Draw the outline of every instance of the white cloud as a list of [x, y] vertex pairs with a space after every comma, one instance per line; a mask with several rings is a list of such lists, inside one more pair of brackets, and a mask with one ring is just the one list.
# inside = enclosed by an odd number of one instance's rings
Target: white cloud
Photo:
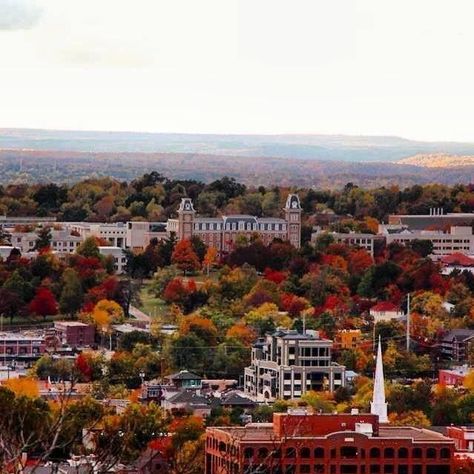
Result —
[[4, 31], [25, 30], [33, 28], [39, 21], [43, 10], [35, 0], [0, 0], [0, 31]]

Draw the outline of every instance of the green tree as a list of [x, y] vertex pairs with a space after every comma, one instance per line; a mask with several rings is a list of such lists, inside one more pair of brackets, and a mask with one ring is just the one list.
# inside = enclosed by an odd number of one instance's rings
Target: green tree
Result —
[[74, 269], [68, 267], [64, 272], [62, 278], [62, 289], [59, 302], [61, 312], [67, 314], [72, 318], [77, 311], [81, 308], [83, 301], [83, 289], [79, 277]]
[[78, 247], [76, 253], [84, 257], [91, 257], [100, 258], [100, 254], [96, 238], [92, 236], [85, 239]]

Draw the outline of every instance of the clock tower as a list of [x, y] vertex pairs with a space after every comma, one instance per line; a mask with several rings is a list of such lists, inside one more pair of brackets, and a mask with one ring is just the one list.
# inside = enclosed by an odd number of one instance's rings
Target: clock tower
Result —
[[193, 234], [193, 231], [195, 212], [191, 198], [182, 198], [180, 205], [178, 209], [178, 230], [177, 234], [178, 240], [190, 240]]
[[285, 219], [287, 223], [287, 233], [289, 242], [295, 247], [300, 249], [301, 243], [301, 213], [302, 211], [300, 203], [299, 198], [296, 194], [289, 194], [287, 198], [286, 204], [284, 209], [285, 215]]

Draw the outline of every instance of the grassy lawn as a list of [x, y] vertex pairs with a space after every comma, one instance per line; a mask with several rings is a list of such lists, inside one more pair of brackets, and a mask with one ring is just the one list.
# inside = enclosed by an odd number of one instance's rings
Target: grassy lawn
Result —
[[161, 299], [156, 297], [148, 291], [148, 286], [145, 285], [140, 292], [140, 296], [141, 304], [139, 305], [139, 309], [148, 315], [152, 317], [160, 317], [160, 319], [167, 314], [168, 310], [168, 305]]

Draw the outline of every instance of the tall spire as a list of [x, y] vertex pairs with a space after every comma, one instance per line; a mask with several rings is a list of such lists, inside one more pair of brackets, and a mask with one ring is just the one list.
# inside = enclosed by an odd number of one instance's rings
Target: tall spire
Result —
[[387, 405], [385, 397], [384, 376], [383, 371], [383, 367], [382, 352], [380, 334], [379, 338], [377, 354], [375, 376], [374, 380], [373, 399], [371, 403], [371, 413], [379, 416], [379, 423], [388, 423], [387, 410]]

